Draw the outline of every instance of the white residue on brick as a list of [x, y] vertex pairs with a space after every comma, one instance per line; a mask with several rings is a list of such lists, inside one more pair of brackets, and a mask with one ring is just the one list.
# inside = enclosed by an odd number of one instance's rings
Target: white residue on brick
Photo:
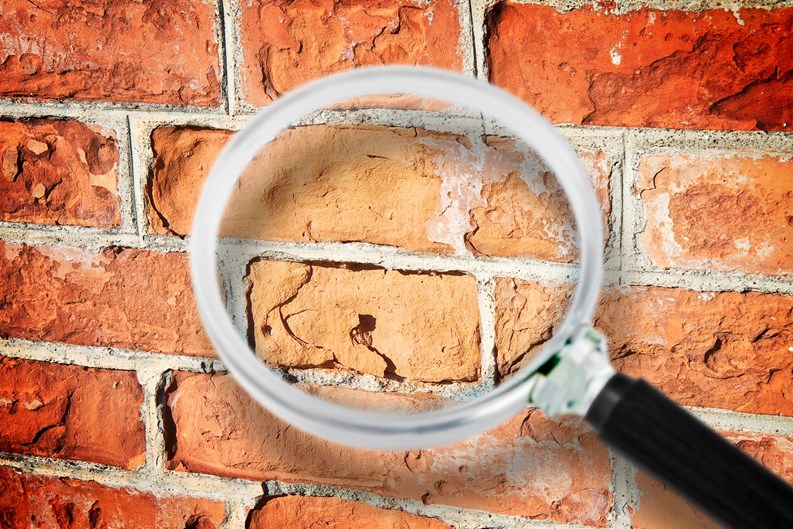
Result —
[[661, 238], [661, 243], [665, 254], [671, 257], [680, 257], [683, 253], [683, 249], [676, 240], [669, 208], [670, 202], [670, 198], [669, 193], [661, 193], [657, 195], [655, 207], [650, 209], [647, 213], [647, 220], [648, 224], [657, 226], [659, 234]]
[[748, 238], [742, 238], [734, 240], [734, 245], [737, 249], [747, 251], [751, 248], [751, 244]]
[[614, 65], [618, 65], [621, 63], [622, 57], [618, 50], [619, 44], [617, 44], [612, 48], [610, 52], [611, 60]]

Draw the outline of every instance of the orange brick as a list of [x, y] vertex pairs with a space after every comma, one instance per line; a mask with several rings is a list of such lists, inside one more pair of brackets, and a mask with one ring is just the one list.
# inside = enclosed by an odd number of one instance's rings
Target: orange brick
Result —
[[598, 125], [703, 129], [790, 130], [793, 113], [793, 9], [742, 9], [734, 13], [720, 9], [696, 11], [641, 9], [618, 15], [608, 8], [588, 6], [563, 12], [549, 6], [499, 1], [487, 11], [487, 64], [490, 81], [517, 94], [554, 122]]
[[[365, 490], [399, 498], [412, 498], [430, 504], [441, 504], [521, 516], [603, 526], [612, 503], [609, 488], [611, 473], [607, 451], [580, 418], [570, 416], [552, 420], [535, 411], [528, 411], [484, 434], [449, 446], [410, 452], [387, 452], [356, 449], [319, 440], [276, 419], [255, 402], [227, 375], [175, 373], [172, 384], [167, 390], [167, 410], [173, 433], [166, 441], [169, 452], [168, 466], [174, 469], [250, 479], [324, 484]], [[403, 400], [400, 396], [326, 387], [325, 391], [355, 401], [377, 398]]]
[[208, 356], [215, 354], [203, 330], [193, 299], [187, 255], [180, 253], [167, 253], [126, 248], [110, 247], [98, 253], [62, 247], [18, 245], [0, 242], [0, 336], [94, 346], [108, 346], [166, 353]]
[[290, 528], [341, 527], [348, 529], [390, 529], [399, 528], [422, 529], [453, 529], [449, 525], [437, 520], [401, 512], [377, 508], [363, 502], [324, 497], [288, 496], [269, 498], [250, 512], [247, 529], [267, 529], [281, 525], [287, 520]]
[[242, 85], [247, 101], [255, 105], [266, 104], [280, 95], [312, 79], [358, 66], [389, 64], [424, 65], [462, 71], [464, 52], [460, 44], [461, 32], [457, 3], [451, 0], [434, 0], [423, 3], [409, 2], [402, 0], [378, 0], [365, 5], [355, 1], [303, 0], [288, 2], [281, 0], [256, 0], [243, 4], [240, 20], [241, 44], [243, 48]]
[[92, 101], [161, 103], [179, 105], [215, 106], [220, 103], [219, 63], [217, 37], [215, 26], [215, 3], [209, 1], [165, 0], [154, 3], [129, 2], [122, 0], [102, 0], [98, 2], [76, 4], [62, 0], [55, 0], [42, 5], [21, 0], [6, 0], [3, 5], [0, 33], [5, 36], [0, 54], [0, 96], [32, 100], [65, 99]]
[[422, 381], [470, 381], [478, 379], [481, 360], [479, 344], [479, 316], [476, 281], [471, 275], [411, 273], [377, 268], [340, 267], [273, 261], [256, 261], [250, 267], [249, 313], [252, 318], [256, 352], [269, 365], [279, 367], [337, 367], [380, 376], [392, 376]]
[[638, 237], [638, 245], [655, 266], [667, 268], [700, 268], [718, 270], [732, 270], [768, 274], [793, 274], [793, 180], [789, 176], [793, 170], [793, 158], [789, 155], [759, 155], [743, 152], [728, 154], [645, 154], [640, 157], [639, 176], [632, 192], [640, 200], [647, 226]]
[[210, 500], [172, 495], [159, 497], [147, 492], [128, 488], [112, 488], [95, 482], [28, 474], [6, 467], [0, 467], [0, 518], [5, 528], [30, 527], [111, 527], [121, 529], [217, 529], [225, 519], [225, 507], [223, 503]]
[[[524, 256], [555, 261], [571, 261], [575, 255], [573, 221], [562, 193], [537, 156], [526, 152], [509, 139], [489, 138], [477, 145], [459, 136], [412, 129], [379, 127], [313, 126], [287, 130], [271, 143], [243, 176], [239, 194], [229, 207], [223, 231], [228, 235], [283, 241], [363, 242], [399, 246], [419, 251], [514, 257]], [[166, 127], [155, 130], [152, 136], [155, 157], [149, 194], [148, 214], [154, 233], [188, 234], [200, 188], [213, 161], [228, 138], [228, 132]], [[609, 183], [613, 161], [601, 150], [581, 150], [580, 155], [590, 174], [607, 221], [610, 212]], [[518, 177], [521, 171], [531, 179], [531, 187]]]
[[[793, 300], [787, 296], [749, 292], [698, 292], [682, 289], [637, 286], [605, 289], [594, 323], [607, 337], [611, 358], [616, 368], [631, 375], [643, 377], [684, 405], [720, 408], [752, 413], [793, 415], [793, 357], [788, 349], [793, 340], [793, 315], [790, 310]], [[498, 364], [502, 374], [507, 375], [523, 364], [521, 355], [527, 350], [532, 351], [550, 337], [565, 305], [569, 286], [547, 285], [509, 279], [499, 279], [496, 291], [496, 341]]]
[[[639, 504], [631, 516], [632, 526], [636, 529], [719, 529], [723, 527], [662, 484], [640, 471], [637, 475], [637, 484], [640, 494]], [[728, 433], [727, 437], [774, 472], [780, 475], [793, 484], [793, 439], [775, 436], [766, 436], [759, 434]]]
[[145, 457], [144, 427], [140, 411], [143, 400], [143, 392], [133, 372], [92, 368], [4, 358], [0, 358], [0, 451], [50, 457], [82, 460], [133, 469], [143, 464]]
[[118, 143], [113, 133], [75, 121], [39, 120], [17, 121], [0, 121], [0, 220], [52, 224], [65, 224], [83, 226], [110, 227], [120, 225], [120, 201], [118, 191], [118, 166], [119, 158]]

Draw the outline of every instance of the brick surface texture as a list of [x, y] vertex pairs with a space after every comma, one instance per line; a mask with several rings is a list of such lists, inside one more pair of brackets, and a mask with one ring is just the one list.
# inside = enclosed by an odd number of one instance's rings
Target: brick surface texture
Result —
[[705, 129], [774, 130], [789, 131], [793, 117], [793, 9], [740, 9], [736, 15], [721, 8], [696, 12], [644, 8], [622, 15], [589, 6], [561, 13], [551, 6], [502, 2], [490, 9], [487, 16], [489, 77], [491, 81], [519, 95], [555, 122], [600, 125]]
[[[242, 389], [206, 334], [193, 291], [190, 256], [194, 218], [202, 188], [220, 153], [257, 112], [276, 111], [297, 88], [329, 74], [379, 65], [433, 67], [503, 88], [527, 103], [553, 124], [579, 157], [600, 209], [582, 222], [603, 224], [604, 276], [592, 323], [604, 334], [615, 370], [648, 380], [769, 468], [793, 484], [793, 12], [790, 2], [613, 2], [476, 0], [0, 0], [0, 528], [295, 529], [526, 529], [546, 527], [665, 529], [716, 529], [716, 524], [643, 470], [635, 470], [602, 442], [581, 416], [550, 417], [530, 407], [487, 431], [445, 445], [378, 452], [319, 439], [285, 422]], [[407, 94], [373, 94], [344, 101], [290, 125], [268, 142], [241, 173], [223, 217], [218, 275], [222, 297], [253, 361], [262, 361], [301, 391], [356, 411], [414, 414], [459, 405], [513, 381], [555, 333], [570, 304], [582, 248], [570, 205], [548, 163], [504, 127], [465, 107]]]
[[2, 243], [0, 254], [0, 280], [6, 287], [0, 295], [0, 336], [84, 345], [99, 345], [176, 354], [213, 356], [213, 351], [203, 331], [192, 296], [186, 255], [115, 247], [96, 252], [60, 247], [19, 245]]
[[255, 0], [243, 4], [240, 25], [241, 42], [243, 50], [242, 76], [245, 99], [253, 105], [266, 104], [289, 90], [315, 78], [355, 67], [388, 64], [424, 65], [460, 71], [463, 65], [464, 49], [461, 40], [460, 16], [456, 2], [452, 0], [437, 0], [425, 3], [400, 0], [378, 0], [364, 4], [349, 0], [339, 2], [328, 0], [287, 2], [280, 0]]
[[[699, 292], [681, 289], [637, 286], [605, 289], [595, 319], [595, 324], [608, 338], [611, 357], [616, 367], [629, 374], [644, 377], [683, 404], [728, 409], [742, 412], [793, 415], [793, 357], [789, 349], [793, 334], [793, 298], [782, 295], [728, 292]], [[501, 278], [496, 286], [496, 347], [499, 370], [505, 376], [524, 364], [534, 350], [551, 336], [554, 326], [558, 325], [568, 303], [569, 285], [548, 284]]]
[[[429, 504], [450, 505], [537, 518], [603, 525], [610, 503], [608, 453], [580, 418], [570, 417], [552, 420], [530, 410], [486, 434], [450, 446], [407, 452], [381, 452], [356, 449], [319, 440], [285, 424], [262, 409], [227, 375], [176, 373], [168, 390], [169, 418], [172, 422], [173, 435], [168, 441], [170, 467], [180, 470], [260, 480], [275, 479], [351, 487], [400, 498], [411, 498]], [[370, 395], [363, 391], [335, 389], [353, 402], [371, 399]]]
[[793, 274], [793, 180], [789, 176], [793, 170], [793, 160], [790, 155], [758, 155], [754, 153], [737, 152], [729, 155], [714, 155], [646, 154], [640, 158], [639, 177], [632, 191], [642, 204], [646, 227], [637, 240], [639, 247], [655, 265], [661, 267], [706, 269], [771, 274]]
[[439, 521], [402, 512], [379, 509], [362, 502], [323, 497], [310, 497], [293, 496], [271, 498], [251, 512], [247, 529], [266, 529], [277, 526], [286, 520], [298, 527], [323, 527], [353, 529], [389, 529], [405, 527], [412, 529], [451, 529], [452, 526]]
[[76, 4], [58, 1], [44, 3], [10, 0], [4, 3], [0, 29], [3, 39], [0, 51], [0, 96], [29, 100], [66, 99], [123, 103], [154, 103], [178, 105], [217, 106], [220, 102], [220, 72], [214, 2], [206, 1], [167, 0], [154, 3], [127, 2], [123, 0], [105, 0]]
[[118, 141], [113, 133], [75, 121], [43, 120], [18, 121], [0, 120], [0, 219], [10, 221], [104, 227], [120, 225], [120, 201], [118, 189], [118, 174], [119, 154]]
[[147, 492], [126, 488], [112, 488], [93, 481], [79, 481], [74, 479], [25, 474], [8, 467], [0, 467], [0, 519], [5, 527], [26, 527], [30, 526], [59, 528], [88, 527], [92, 528], [111, 527], [122, 529], [181, 529], [185, 528], [212, 529], [219, 528], [225, 518], [225, 508], [221, 502], [173, 495], [159, 497]]
[[47, 457], [76, 459], [132, 469], [140, 466], [145, 460], [144, 428], [140, 411], [143, 400], [143, 392], [133, 372], [90, 368], [13, 359], [0, 357], [0, 450]]
[[[522, 256], [569, 262], [574, 254], [575, 229], [566, 199], [540, 158], [509, 140], [490, 138], [476, 144], [458, 136], [413, 129], [392, 128], [312, 126], [287, 131], [266, 148], [243, 176], [241, 188], [228, 208], [224, 224], [225, 235], [284, 241], [365, 242], [398, 246], [420, 251], [513, 257]], [[153, 232], [187, 235], [202, 183], [229, 134], [222, 131], [166, 127], [155, 130], [152, 137], [154, 155], [148, 213]], [[613, 163], [603, 150], [585, 148], [579, 154], [591, 177], [607, 223], [611, 208], [609, 179]], [[530, 185], [520, 178], [521, 173], [528, 179]], [[472, 166], [484, 169], [471, 171]]]

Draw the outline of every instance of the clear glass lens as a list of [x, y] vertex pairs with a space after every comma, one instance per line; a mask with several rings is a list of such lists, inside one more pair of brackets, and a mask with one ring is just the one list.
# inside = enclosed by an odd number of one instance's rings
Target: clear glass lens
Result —
[[217, 259], [227, 313], [254, 356], [285, 380], [309, 394], [350, 408], [409, 415], [452, 406], [486, 395], [531, 360], [551, 336], [569, 308], [573, 283], [578, 276], [579, 245], [570, 205], [555, 176], [538, 155], [508, 130], [472, 109], [410, 95], [388, 94], [354, 99], [315, 113], [281, 132], [248, 163], [224, 211], [217, 248]]

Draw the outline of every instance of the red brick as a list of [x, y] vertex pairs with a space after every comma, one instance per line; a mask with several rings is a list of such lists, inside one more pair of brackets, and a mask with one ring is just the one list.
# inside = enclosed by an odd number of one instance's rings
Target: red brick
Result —
[[456, 274], [407, 273], [402, 271], [371, 268], [313, 265], [280, 261], [256, 261], [250, 265], [249, 311], [257, 355], [273, 367], [322, 367], [347, 369], [379, 376], [391, 376], [429, 382], [478, 380], [481, 361], [479, 342], [479, 315], [476, 280], [471, 276]]
[[561, 13], [551, 6], [504, 2], [495, 4], [487, 13], [488, 50], [487, 59], [490, 80], [520, 96], [554, 122], [598, 125], [703, 129], [788, 130], [793, 122], [793, 9], [741, 9], [735, 13], [721, 9], [693, 11], [641, 9], [620, 15], [606, 9], [589, 6]]
[[144, 426], [140, 419], [143, 393], [135, 374], [131, 372], [29, 361], [0, 357], [0, 451], [40, 456], [82, 460], [133, 469], [141, 465], [145, 458]]
[[280, 526], [286, 523], [293, 528], [308, 528], [323, 527], [353, 529], [392, 529], [399, 528], [422, 529], [453, 529], [449, 525], [437, 520], [401, 512], [377, 508], [363, 502], [327, 497], [286, 496], [270, 498], [250, 512], [247, 529], [267, 529]]
[[312, 79], [358, 66], [368, 66], [384, 64], [405, 64], [433, 66], [462, 71], [464, 52], [460, 44], [461, 32], [457, 3], [451, 0], [434, 0], [424, 3], [401, 0], [378, 0], [365, 5], [351, 0], [299, 0], [292, 2], [280, 0], [256, 0], [243, 4], [240, 20], [241, 43], [243, 48], [242, 85], [246, 100], [255, 105], [266, 104], [280, 95]]
[[[574, 258], [572, 219], [563, 195], [535, 155], [525, 152], [511, 140], [491, 137], [476, 145], [459, 136], [412, 129], [377, 127], [312, 126], [288, 130], [266, 148], [242, 179], [240, 191], [229, 208], [223, 231], [228, 235], [284, 241], [364, 242], [405, 247], [416, 251], [472, 253], [476, 255], [525, 256], [566, 262]], [[149, 190], [148, 216], [154, 233], [188, 234], [200, 188], [213, 161], [229, 136], [229, 132], [167, 127], [155, 130], [152, 136], [155, 158]], [[613, 163], [602, 150], [583, 150], [579, 153], [590, 173], [607, 220], [610, 211], [609, 180]], [[531, 188], [517, 176], [521, 169], [532, 179]], [[470, 171], [472, 166], [483, 167], [482, 171]]]
[[120, 225], [120, 201], [118, 191], [118, 171], [119, 153], [117, 139], [113, 133], [75, 121], [41, 120], [23, 121], [0, 121], [0, 220], [53, 224], [65, 224], [83, 226], [110, 227]]
[[118, 529], [214, 529], [220, 527], [225, 518], [225, 506], [220, 502], [210, 500], [171, 495], [158, 497], [148, 492], [127, 488], [113, 488], [91, 481], [79, 481], [75, 479], [26, 474], [7, 467], [0, 467], [0, 526], [11, 528], [31, 527], [72, 528], [82, 527], [99, 528], [112, 527]]
[[[385, 452], [356, 449], [319, 440], [276, 419], [255, 402], [227, 375], [175, 373], [167, 397], [168, 420], [172, 422], [173, 434], [167, 441], [169, 467], [179, 470], [250, 479], [315, 483], [360, 489], [399, 498], [412, 498], [430, 504], [442, 504], [506, 514], [603, 526], [611, 503], [609, 487], [611, 473], [607, 451], [579, 417], [549, 419], [534, 411], [527, 411], [489, 432], [456, 444], [432, 449], [407, 452]], [[364, 399], [403, 399], [399, 396], [326, 387], [325, 392], [342, 393], [353, 401]]]
[[[637, 286], [605, 289], [594, 323], [607, 337], [612, 360], [616, 368], [631, 375], [644, 377], [683, 405], [719, 408], [752, 413], [793, 415], [793, 357], [789, 348], [793, 340], [793, 297], [749, 292], [698, 292], [681, 289]], [[559, 306], [564, 306], [569, 287], [554, 285], [540, 286], [536, 283], [501, 278], [496, 289], [496, 341], [498, 364], [502, 374], [509, 374], [522, 364], [521, 354], [546, 341], [560, 316]]]
[[153, 3], [130, 2], [123, 0], [101, 0], [90, 3], [77, 3], [54, 0], [43, 5], [22, 0], [6, 0], [3, 5], [0, 33], [4, 36], [0, 59], [0, 96], [33, 100], [64, 99], [99, 101], [157, 103], [181, 105], [214, 106], [220, 104], [219, 63], [217, 37], [215, 27], [215, 3], [210, 1], [166, 0]]
[[107, 346], [167, 353], [209, 356], [215, 353], [203, 331], [192, 294], [187, 255], [180, 253], [167, 253], [109, 246], [99, 253], [63, 247], [17, 245], [0, 242], [0, 336], [95, 346]]
[[[722, 527], [678, 495], [643, 472], [637, 474], [637, 485], [641, 495], [638, 505], [631, 517], [632, 527], [636, 529], [718, 529]], [[728, 433], [727, 437], [774, 472], [785, 478], [788, 482], [793, 483], [793, 440], [789, 438], [756, 434], [748, 434]]]
[[645, 154], [640, 157], [639, 176], [633, 190], [643, 209], [646, 226], [638, 238], [638, 245], [655, 266], [667, 268], [701, 268], [717, 270], [731, 270], [769, 274], [793, 274], [793, 180], [789, 177], [793, 169], [793, 158], [789, 155], [756, 154], [745, 152], [736, 152], [731, 154]]

